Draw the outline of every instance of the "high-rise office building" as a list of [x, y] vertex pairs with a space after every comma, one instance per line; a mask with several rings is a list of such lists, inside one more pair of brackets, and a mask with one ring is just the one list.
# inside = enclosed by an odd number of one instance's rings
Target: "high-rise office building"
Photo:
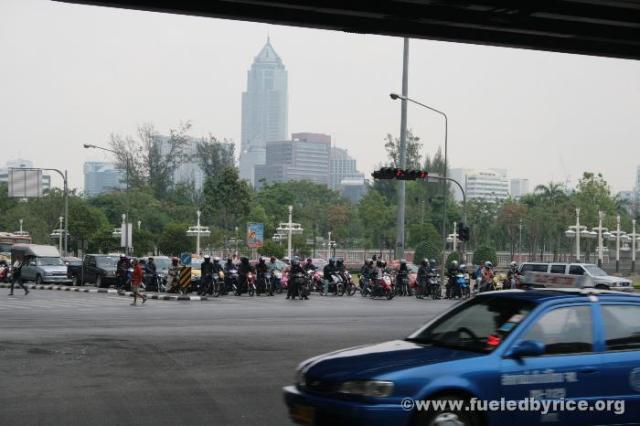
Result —
[[364, 178], [363, 174], [358, 172], [355, 159], [348, 155], [348, 153], [346, 149], [336, 147], [332, 147], [330, 159], [331, 164], [330, 171], [330, 188], [334, 190], [338, 190], [343, 179], [350, 178]]
[[529, 185], [529, 179], [514, 178], [510, 180], [510, 193], [511, 197], [515, 199], [519, 199], [530, 192]]
[[117, 169], [114, 163], [93, 161], [91, 162], [85, 162], [83, 167], [84, 175], [84, 196], [91, 197], [107, 192], [124, 189], [126, 186], [125, 177], [125, 170]]
[[253, 63], [247, 75], [247, 89], [242, 95], [242, 118], [241, 141], [239, 163], [240, 177], [248, 180], [255, 185], [254, 172], [255, 166], [265, 164], [266, 156], [266, 143], [273, 141], [283, 141], [287, 138], [288, 130], [288, 75], [282, 61], [273, 48], [268, 38], [266, 44], [255, 58]]
[[264, 182], [268, 183], [275, 182], [284, 182], [294, 180], [306, 180], [320, 184], [329, 185], [330, 158], [331, 146], [331, 137], [328, 135], [312, 133], [292, 133], [292, 140], [267, 142], [266, 147], [266, 163], [255, 167], [255, 179], [257, 188]]

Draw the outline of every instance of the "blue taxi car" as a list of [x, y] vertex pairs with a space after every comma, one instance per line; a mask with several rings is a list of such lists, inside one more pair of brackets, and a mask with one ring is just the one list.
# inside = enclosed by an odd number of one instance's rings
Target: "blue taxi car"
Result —
[[[296, 423], [310, 425], [474, 425], [585, 424], [640, 424], [640, 296], [597, 290], [540, 290], [514, 290], [485, 293], [453, 307], [405, 339], [347, 349], [311, 358], [299, 365], [295, 385], [284, 387], [284, 395], [291, 419]], [[483, 411], [468, 408], [473, 401], [497, 401], [502, 399], [509, 401], [571, 401], [585, 405], [580, 409], [528, 410], [506, 406], [485, 406]], [[416, 410], [419, 401], [463, 401], [460, 410], [445, 407]]]

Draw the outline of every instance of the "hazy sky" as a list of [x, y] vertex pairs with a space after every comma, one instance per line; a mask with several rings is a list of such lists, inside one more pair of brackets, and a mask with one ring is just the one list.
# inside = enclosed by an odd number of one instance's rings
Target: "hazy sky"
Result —
[[[241, 93], [246, 87], [246, 73], [268, 35], [289, 72], [289, 132], [311, 131], [331, 134], [335, 144], [348, 149], [366, 174], [385, 157], [384, 138], [387, 133], [399, 134], [400, 103], [389, 98], [387, 93], [400, 90], [402, 39], [241, 22], [67, 4], [40, 0], [0, 0], [0, 118], [1, 162], [19, 157], [33, 160], [38, 167], [68, 168], [72, 187], [83, 187], [82, 162], [109, 157], [82, 149], [82, 143], [108, 144], [111, 133], [134, 134], [139, 123], [152, 122], [161, 133], [178, 126], [181, 121], [192, 120], [194, 137], [210, 134], [240, 142]], [[505, 167], [512, 177], [528, 177], [533, 184], [577, 179], [584, 170], [601, 171], [616, 190], [631, 189], [640, 160], [640, 61], [634, 61], [418, 40], [411, 40], [409, 95], [446, 112], [449, 117], [449, 150], [451, 167]], [[425, 153], [434, 153], [443, 142], [443, 122], [441, 117], [416, 106], [409, 106], [408, 124], [423, 140]]]

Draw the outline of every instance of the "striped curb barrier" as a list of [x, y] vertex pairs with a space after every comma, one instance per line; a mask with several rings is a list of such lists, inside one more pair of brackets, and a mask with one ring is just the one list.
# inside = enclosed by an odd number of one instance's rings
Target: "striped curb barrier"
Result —
[[[32, 284], [26, 284], [24, 286], [30, 290], [38, 289], [39, 290], [46, 290], [65, 291], [87, 293], [115, 294], [123, 296], [133, 297], [133, 293], [129, 291], [125, 292], [122, 292], [115, 289], [97, 288], [90, 288], [74, 286], [44, 285]], [[174, 295], [154, 294], [146, 294], [147, 298], [151, 300], [178, 301], [205, 301], [209, 299], [205, 296]], [[10, 288], [10, 284], [2, 283], [4, 284], [0, 284], [0, 288]]]

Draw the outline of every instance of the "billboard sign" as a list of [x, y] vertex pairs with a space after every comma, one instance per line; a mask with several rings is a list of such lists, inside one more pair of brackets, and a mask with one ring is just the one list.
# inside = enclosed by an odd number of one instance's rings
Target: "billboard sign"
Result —
[[9, 197], [22, 198], [37, 198], [41, 197], [43, 192], [42, 181], [42, 170], [38, 169], [31, 169], [9, 168], [8, 185], [8, 193]]
[[259, 248], [263, 247], [264, 241], [264, 224], [260, 223], [247, 223], [247, 246], [252, 249]]

